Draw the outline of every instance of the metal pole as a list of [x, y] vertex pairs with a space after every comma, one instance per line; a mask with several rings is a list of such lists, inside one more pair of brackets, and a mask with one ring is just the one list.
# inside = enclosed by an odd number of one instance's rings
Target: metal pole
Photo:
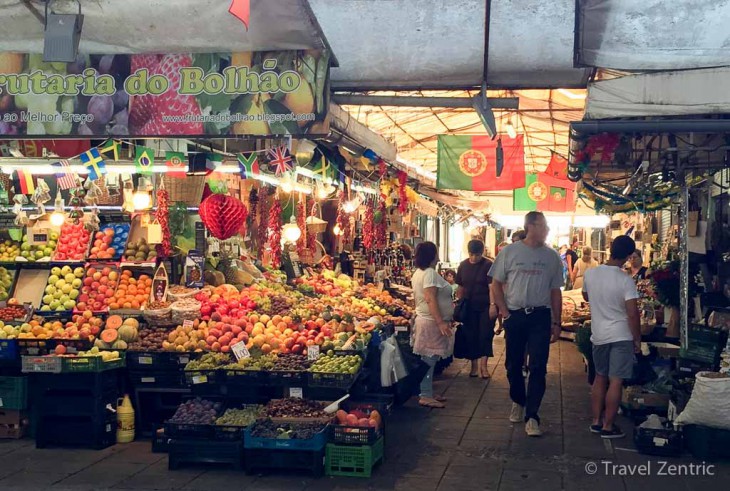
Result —
[[[333, 94], [331, 101], [339, 105], [393, 106], [406, 107], [434, 107], [457, 108], [467, 108], [472, 109], [474, 99], [469, 97], [419, 97], [397, 96], [382, 96], [355, 94]], [[515, 110], [519, 109], [519, 98], [515, 97], [507, 97], [505, 98], [487, 98], [488, 102], [492, 109], [506, 109]]]
[[679, 177], [682, 183], [681, 196], [681, 211], [679, 219], [679, 247], [680, 269], [680, 322], [679, 326], [681, 347], [686, 349], [688, 346], [688, 334], [689, 276], [688, 232], [689, 187], [686, 183], [686, 175], [683, 171]]

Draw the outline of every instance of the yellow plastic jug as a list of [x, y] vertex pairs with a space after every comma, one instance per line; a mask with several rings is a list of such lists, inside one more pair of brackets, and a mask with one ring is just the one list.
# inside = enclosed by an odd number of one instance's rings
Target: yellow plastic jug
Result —
[[117, 443], [128, 443], [134, 441], [135, 435], [135, 412], [129, 397], [126, 393], [123, 398], [118, 400], [117, 409]]

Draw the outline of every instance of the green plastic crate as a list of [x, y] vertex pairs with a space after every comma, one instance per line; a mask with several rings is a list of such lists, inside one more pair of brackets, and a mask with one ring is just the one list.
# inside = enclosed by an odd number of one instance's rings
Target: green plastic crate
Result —
[[384, 438], [380, 437], [372, 446], [344, 446], [332, 444], [327, 444], [326, 448], [325, 467], [326, 475], [333, 476], [364, 477], [370, 477], [372, 473], [372, 469], [378, 462], [383, 460], [384, 454]]
[[27, 377], [0, 377], [0, 409], [17, 410], [22, 410], [27, 408], [27, 400], [28, 388]]

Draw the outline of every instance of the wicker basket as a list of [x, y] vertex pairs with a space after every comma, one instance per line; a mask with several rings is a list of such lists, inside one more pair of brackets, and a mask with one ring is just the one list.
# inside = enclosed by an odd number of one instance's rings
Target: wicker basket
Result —
[[[327, 222], [321, 218], [322, 213], [320, 208], [316, 202], [311, 209], [311, 215], [307, 217], [305, 221], [308, 234], [309, 233], [317, 234], [325, 232], [328, 226]], [[317, 207], [319, 210], [319, 216], [316, 216], [315, 214]]]
[[[97, 203], [100, 205], [114, 206], [118, 206], [122, 205], [123, 199], [123, 195], [119, 186], [119, 184], [117, 181], [117, 194], [110, 194], [107, 184], [105, 176], [100, 176], [94, 183], [99, 187], [101, 191], [101, 195], [97, 199]], [[117, 178], [118, 181], [118, 175]]]
[[165, 175], [162, 179], [166, 190], [168, 191], [170, 203], [175, 203], [182, 202], [189, 206], [197, 206], [201, 203], [206, 180], [206, 176], [188, 176], [184, 178], [176, 178], [171, 176]]

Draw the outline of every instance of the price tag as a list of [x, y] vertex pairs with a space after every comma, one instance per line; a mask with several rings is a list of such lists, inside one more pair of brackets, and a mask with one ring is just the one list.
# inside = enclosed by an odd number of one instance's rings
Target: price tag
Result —
[[156, 377], [142, 377], [141, 380], [142, 383], [154, 383], [156, 379], [154, 378]]
[[303, 398], [303, 392], [302, 388], [298, 387], [290, 387], [289, 390], [289, 397], [294, 398], [299, 398], [299, 399]]
[[186, 365], [189, 361], [189, 356], [181, 356], [179, 359], [179, 364], [184, 365]]
[[193, 326], [193, 321], [188, 319], [187, 319], [183, 321], [182, 326], [184, 328], [192, 328]]
[[668, 444], [668, 439], [665, 438], [655, 437], [654, 436], [653, 441], [654, 445], [660, 447], [664, 446]]
[[200, 384], [207, 383], [208, 380], [206, 375], [196, 375], [198, 376], [193, 376], [192, 380], [194, 385]]
[[407, 332], [408, 330], [408, 326], [398, 325], [400, 326], [395, 326], [394, 330], [396, 331], [394, 332]]
[[320, 354], [320, 346], [316, 345], [312, 345], [307, 348], [308, 352], [308, 360], [316, 360], [319, 358]]
[[138, 359], [138, 363], [141, 365], [151, 365], [153, 364], [153, 360], [152, 357], [148, 356], [140, 356]]
[[237, 360], [248, 358], [251, 356], [249, 351], [244, 342], [241, 341], [231, 346], [231, 350], [234, 354]]

